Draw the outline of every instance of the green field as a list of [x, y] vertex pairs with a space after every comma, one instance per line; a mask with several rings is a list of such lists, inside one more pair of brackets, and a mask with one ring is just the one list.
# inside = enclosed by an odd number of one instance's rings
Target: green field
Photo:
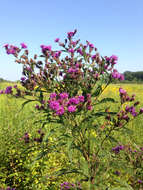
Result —
[[[27, 104], [22, 111], [21, 106], [24, 100], [20, 99], [12, 98], [10, 96], [0, 95], [0, 169], [0, 188], [5, 188], [8, 186], [16, 187], [16, 189], [26, 189], [26, 190], [30, 189], [34, 190], [39, 189], [49, 189], [51, 188], [45, 188], [50, 186], [54, 189], [58, 189], [58, 185], [62, 182], [70, 179], [70, 180], [74, 179], [74, 176], [67, 176], [63, 179], [62, 177], [58, 179], [59, 181], [55, 179], [51, 179], [47, 182], [42, 178], [52, 171], [60, 168], [62, 164], [66, 164], [64, 155], [62, 158], [55, 154], [48, 155], [48, 157], [43, 160], [36, 162], [34, 162], [32, 166], [31, 164], [42, 146], [37, 144], [37, 147], [32, 149], [34, 152], [26, 152], [30, 145], [25, 145], [21, 139], [26, 132], [30, 133], [33, 137], [39, 128], [39, 124], [35, 124], [34, 121], [38, 120], [40, 117], [34, 108], [34, 104]], [[140, 101], [140, 107], [143, 107], [143, 85], [135, 84], [111, 84], [105, 91], [103, 96], [114, 97], [119, 102], [119, 87], [126, 89], [129, 95], [136, 94], [136, 100]], [[143, 116], [141, 115], [129, 124], [128, 128], [134, 131], [128, 137], [127, 133], [126, 136], [122, 133], [115, 138], [120, 142], [129, 143], [134, 143], [140, 146], [143, 146]], [[0, 90], [4, 88], [10, 84], [7, 83], [0, 83]], [[39, 166], [41, 161], [43, 162], [42, 167]], [[22, 183], [23, 178], [25, 181]], [[112, 109], [116, 109], [115, 107]]]

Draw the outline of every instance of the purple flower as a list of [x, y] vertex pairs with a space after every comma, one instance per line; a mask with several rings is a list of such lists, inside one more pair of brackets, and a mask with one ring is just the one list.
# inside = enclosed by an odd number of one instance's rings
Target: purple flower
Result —
[[84, 102], [84, 96], [78, 96], [78, 98], [80, 102]]
[[119, 88], [120, 95], [125, 95], [126, 94], [126, 90], [125, 90], [121, 88]]
[[114, 79], [124, 80], [124, 75], [120, 74], [116, 69], [114, 69], [111, 75]]
[[105, 56], [105, 60], [108, 62], [110, 62], [110, 57]]
[[39, 110], [40, 108], [41, 107], [37, 104], [36, 103], [35, 108]]
[[68, 93], [64, 92], [59, 95], [61, 99], [65, 99], [68, 98]]
[[70, 53], [74, 53], [74, 49], [72, 48], [68, 50]]
[[56, 114], [59, 115], [63, 115], [65, 111], [63, 106], [59, 106], [57, 109]]
[[87, 110], [92, 110], [92, 106], [91, 105], [87, 105], [86, 109], [87, 107]]
[[74, 36], [75, 32], [74, 30], [74, 32], [70, 32], [66, 33], [68, 34], [68, 37], [69, 39]]
[[75, 46], [77, 42], [75, 41], [76, 42], [72, 41], [71, 43], [74, 47]]
[[6, 190], [15, 190], [15, 188], [7, 187]]
[[27, 79], [25, 77], [21, 77], [21, 81], [23, 82]]
[[5, 94], [12, 94], [12, 86], [8, 86], [5, 91]]
[[42, 48], [42, 52], [45, 53], [45, 51], [51, 51], [51, 48], [53, 47], [49, 46], [41, 45], [40, 47]]
[[58, 101], [50, 101], [49, 106], [51, 109], [57, 111], [59, 109], [60, 105]]
[[55, 42], [59, 42], [59, 40], [61, 39], [57, 38], [56, 37]]
[[127, 121], [129, 120], [129, 116], [127, 115], [123, 115], [123, 119]]
[[138, 101], [134, 103], [134, 106], [137, 106], [139, 103], [139, 101]]
[[8, 49], [9, 45], [10, 44], [5, 44], [3, 47], [7, 49]]
[[32, 72], [32, 71], [31, 67], [26, 67], [26, 70], [30, 72]]
[[76, 104], [74, 105], [79, 104], [79, 99], [74, 97], [72, 98], [70, 98], [68, 103], [71, 104]]
[[120, 74], [119, 79], [120, 80], [124, 80], [124, 78], [125, 80], [124, 75]]
[[73, 73], [77, 71], [78, 70], [71, 67], [68, 69], [68, 73]]
[[92, 60], [96, 59], [96, 55], [94, 55], [90, 58], [92, 58]]
[[117, 146], [113, 148], [112, 147], [112, 151], [114, 151], [114, 153], [118, 154], [120, 151], [121, 150], [125, 149], [124, 148], [124, 146], [120, 145], [118, 146]]
[[4, 94], [4, 91], [2, 90], [1, 89], [0, 94]]
[[141, 184], [143, 183], [143, 181], [142, 180], [138, 180], [138, 183]]
[[8, 49], [7, 52], [7, 54], [13, 54], [13, 55], [17, 52], [13, 49]]
[[80, 48], [76, 50], [78, 51], [77, 52], [81, 55], [83, 55], [82, 49]]
[[11, 45], [10, 46], [10, 47], [6, 45], [5, 47], [6, 49], [7, 54], [11, 54], [15, 55], [16, 51], [17, 51], [18, 47]]
[[119, 171], [115, 171], [115, 173], [118, 177], [120, 174], [120, 172]]
[[90, 43], [89, 42], [89, 46], [90, 48], [94, 48], [94, 45]]
[[73, 187], [76, 187], [76, 185], [72, 183], [67, 182], [63, 182], [61, 185], [61, 190], [65, 190], [70, 189], [68, 190], [73, 189]]
[[113, 55], [109, 58], [115, 61], [119, 60], [117, 59], [119, 58], [115, 55]]
[[75, 112], [76, 110], [76, 106], [72, 105], [68, 106], [68, 111], [71, 112]]
[[17, 88], [17, 85], [12, 86], [15, 88]]
[[55, 92], [50, 94], [50, 98], [56, 98], [57, 94]]
[[27, 47], [28, 46], [24, 43], [19, 44], [21, 45], [21, 48], [26, 49]]
[[131, 113], [133, 117], [135, 117], [139, 114], [137, 112], [133, 112]]
[[61, 55], [61, 51], [56, 51], [58, 52], [53, 53], [53, 57], [56, 58], [57, 58]]
[[143, 108], [140, 108], [140, 113], [143, 113]]

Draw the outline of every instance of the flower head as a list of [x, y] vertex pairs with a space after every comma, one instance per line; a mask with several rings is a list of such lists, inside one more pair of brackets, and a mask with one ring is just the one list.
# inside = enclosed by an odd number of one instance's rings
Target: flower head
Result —
[[59, 115], [63, 115], [65, 111], [63, 106], [59, 106], [57, 109], [56, 114]]
[[68, 103], [71, 104], [76, 104], [74, 105], [79, 104], [79, 98], [71, 97], [73, 98], [70, 98]]
[[21, 45], [21, 48], [26, 49], [27, 47], [28, 46], [24, 43], [19, 44]]
[[60, 41], [59, 40], [61, 39], [57, 38], [55, 40], [56, 43]]
[[8, 86], [5, 91], [5, 94], [12, 94], [12, 86]]
[[56, 98], [57, 94], [54, 92], [55, 93], [51, 93], [50, 96], [51, 99]]
[[49, 106], [51, 109], [57, 111], [59, 109], [60, 105], [58, 101], [50, 101]]
[[125, 95], [126, 94], [126, 90], [125, 90], [121, 88], [119, 88], [120, 95]]
[[76, 110], [76, 106], [72, 105], [68, 106], [68, 111], [71, 112], [75, 112]]
[[61, 99], [65, 99], [68, 98], [68, 93], [64, 92], [59, 95]]

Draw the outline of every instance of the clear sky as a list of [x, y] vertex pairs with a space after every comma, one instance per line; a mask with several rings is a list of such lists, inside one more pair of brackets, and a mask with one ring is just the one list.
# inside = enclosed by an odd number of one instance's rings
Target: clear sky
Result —
[[61, 40], [66, 37], [66, 33], [75, 29], [78, 29], [77, 37], [83, 42], [87, 40], [94, 44], [98, 49], [99, 53], [103, 56], [109, 56], [113, 54], [117, 55], [119, 58], [118, 64], [116, 68], [121, 72], [128, 70], [133, 71], [143, 70], [143, 0], [67, 0], [0, 0], [0, 78], [12, 80], [18, 80], [21, 76], [21, 67], [15, 63], [12, 55], [6, 55], [3, 46], [6, 43], [17, 45], [24, 41], [28, 45], [28, 49], [33, 53], [36, 52], [36, 53], [40, 52], [40, 44], [51, 45], [53, 48], [56, 47], [54, 40], [58, 36]]

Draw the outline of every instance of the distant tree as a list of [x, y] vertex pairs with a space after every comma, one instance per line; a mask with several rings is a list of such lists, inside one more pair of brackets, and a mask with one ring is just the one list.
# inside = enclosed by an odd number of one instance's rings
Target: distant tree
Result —
[[125, 71], [124, 74], [125, 80], [130, 81], [137, 81], [138, 82], [143, 81], [143, 71], [132, 72], [130, 71]]
[[2, 78], [0, 78], [0, 82], [3, 82], [5, 80]]

